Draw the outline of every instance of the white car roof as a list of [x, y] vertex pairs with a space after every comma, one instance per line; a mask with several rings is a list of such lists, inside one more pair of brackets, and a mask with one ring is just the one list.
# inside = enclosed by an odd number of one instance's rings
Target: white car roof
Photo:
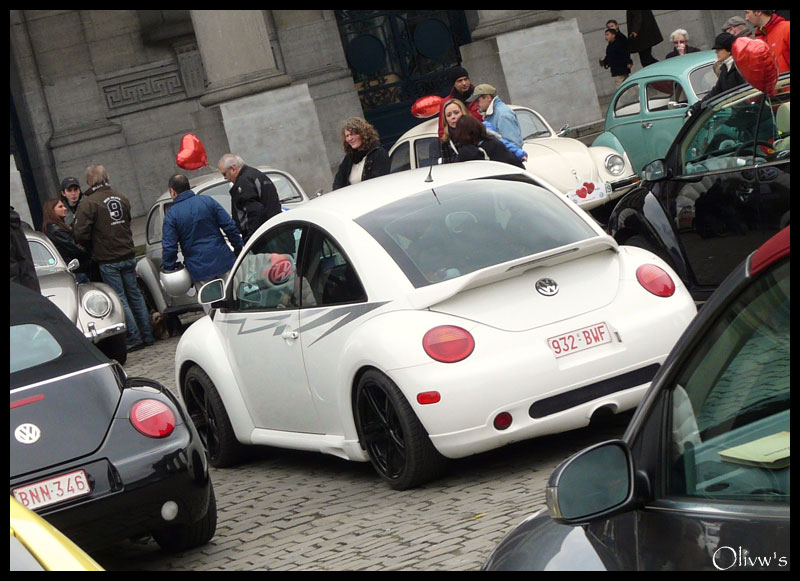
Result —
[[[346, 218], [353, 219], [408, 196], [458, 181], [495, 176], [519, 174], [529, 176], [525, 170], [509, 164], [490, 161], [469, 161], [455, 164], [436, 165], [429, 167], [399, 172], [375, 178], [330, 192], [292, 211], [292, 218], [301, 217], [296, 213], [306, 208], [316, 211], [331, 211]], [[426, 181], [430, 175], [433, 181]]]
[[[225, 180], [219, 172], [217, 171], [202, 175], [190, 178], [190, 187], [193, 191], [201, 187], [211, 184], [221, 183]], [[268, 166], [256, 166], [257, 169], [265, 173], [271, 172], [289, 173], [282, 170]], [[165, 191], [155, 202], [158, 202], [172, 198], [169, 191]]]

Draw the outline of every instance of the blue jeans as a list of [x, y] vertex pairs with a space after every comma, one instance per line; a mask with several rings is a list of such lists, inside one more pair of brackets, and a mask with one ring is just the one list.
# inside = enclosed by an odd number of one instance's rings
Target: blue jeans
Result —
[[132, 347], [145, 342], [151, 344], [154, 340], [150, 317], [144, 298], [137, 285], [135, 268], [136, 262], [135, 258], [116, 263], [99, 265], [100, 272], [103, 280], [108, 285], [117, 293], [123, 306], [127, 331], [127, 346]]

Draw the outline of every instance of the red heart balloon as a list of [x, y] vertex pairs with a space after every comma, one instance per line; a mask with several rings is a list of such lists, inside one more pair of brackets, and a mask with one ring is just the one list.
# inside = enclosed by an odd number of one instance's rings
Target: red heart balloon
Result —
[[427, 118], [439, 113], [439, 111], [444, 100], [442, 97], [434, 95], [430, 95], [419, 98], [412, 106], [411, 111], [412, 115], [418, 118]]
[[176, 162], [178, 166], [184, 169], [191, 170], [199, 169], [208, 165], [207, 160], [207, 155], [204, 147], [202, 143], [194, 134], [189, 133], [183, 136], [180, 149], [176, 156]]
[[778, 77], [778, 64], [774, 53], [765, 41], [747, 37], [739, 37], [733, 42], [732, 53], [735, 64], [743, 78], [751, 85], [758, 90], [773, 95]]

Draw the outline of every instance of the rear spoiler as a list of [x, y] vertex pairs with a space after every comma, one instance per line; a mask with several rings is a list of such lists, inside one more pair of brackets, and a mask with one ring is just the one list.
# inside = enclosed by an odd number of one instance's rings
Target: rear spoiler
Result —
[[551, 266], [605, 251], [611, 250], [618, 254], [620, 248], [613, 237], [606, 235], [600, 235], [595, 237], [527, 256], [489, 267], [449, 280], [415, 289], [406, 296], [414, 309], [424, 309], [446, 300], [461, 292], [495, 282], [518, 276], [529, 270], [544, 266]]

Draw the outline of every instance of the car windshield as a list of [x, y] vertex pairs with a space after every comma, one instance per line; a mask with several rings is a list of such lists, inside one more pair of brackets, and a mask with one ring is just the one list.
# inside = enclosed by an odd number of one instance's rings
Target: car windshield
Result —
[[10, 344], [15, 346], [10, 351], [10, 373], [14, 373], [58, 358], [62, 353], [61, 347], [57, 340], [44, 328], [36, 324], [10, 325]]
[[446, 185], [408, 197], [364, 215], [355, 221], [363, 227], [379, 242], [417, 288], [464, 275], [484, 268], [586, 239], [597, 235], [594, 229], [568, 204], [553, 193], [515, 177], [483, 179]]
[[34, 265], [36, 269], [50, 269], [56, 265], [58, 261], [56, 257], [47, 246], [38, 241], [29, 240], [29, 245]]
[[710, 91], [717, 82], [718, 78], [713, 69], [713, 64], [706, 64], [696, 69], [689, 74], [689, 81], [696, 96], [701, 99]]
[[531, 111], [523, 109], [516, 109], [515, 111], [520, 127], [523, 140], [546, 137], [550, 137], [551, 133], [548, 127], [538, 115]]

